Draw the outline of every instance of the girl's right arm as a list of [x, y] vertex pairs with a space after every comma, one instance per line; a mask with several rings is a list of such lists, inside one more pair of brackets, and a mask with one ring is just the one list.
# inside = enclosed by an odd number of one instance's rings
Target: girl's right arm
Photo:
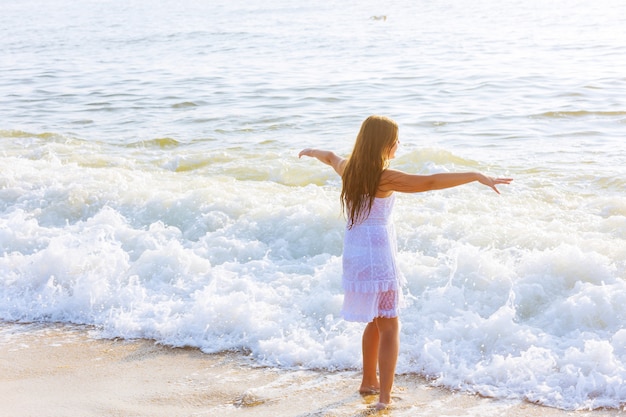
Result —
[[343, 173], [345, 167], [346, 159], [341, 157], [330, 151], [315, 149], [308, 148], [303, 150], [298, 154], [300, 158], [303, 156], [313, 157], [326, 164], [330, 166], [341, 176]]
[[444, 189], [454, 187], [476, 181], [491, 188], [499, 194], [496, 185], [504, 184], [508, 184], [513, 180], [510, 178], [492, 178], [476, 172], [454, 173], [444, 173], [428, 175], [420, 175], [408, 174], [401, 171], [393, 170], [386, 170], [381, 178], [379, 190], [384, 191], [394, 191], [410, 193]]

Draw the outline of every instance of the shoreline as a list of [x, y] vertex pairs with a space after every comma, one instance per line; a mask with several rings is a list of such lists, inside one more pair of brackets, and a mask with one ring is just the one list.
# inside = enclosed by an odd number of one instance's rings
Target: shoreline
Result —
[[360, 396], [357, 391], [360, 381], [360, 372], [354, 371], [286, 370], [258, 366], [249, 358], [240, 353], [206, 354], [195, 348], [173, 348], [160, 345], [151, 340], [100, 339], [92, 337], [88, 327], [58, 324], [17, 324], [0, 322], [0, 415], [15, 417], [78, 417], [103, 416], [138, 417], [218, 416], [223, 417], [297, 416], [334, 417], [375, 415], [403, 416], [495, 416], [602, 417], [626, 415], [624, 409], [575, 411], [560, 410], [520, 401], [492, 399], [430, 386], [427, 380], [417, 375], [397, 375], [393, 392], [394, 402], [390, 409], [378, 412], [368, 408], [377, 403], [377, 396]]

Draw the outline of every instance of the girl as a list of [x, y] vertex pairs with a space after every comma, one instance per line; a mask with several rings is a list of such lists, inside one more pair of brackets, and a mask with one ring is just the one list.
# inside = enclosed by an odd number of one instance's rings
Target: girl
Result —
[[303, 149], [298, 156], [313, 157], [332, 167], [342, 179], [341, 204], [347, 219], [342, 260], [343, 264], [342, 284], [345, 292], [341, 314], [345, 320], [367, 323], [362, 338], [363, 372], [360, 393], [365, 395], [379, 393], [378, 409], [385, 409], [391, 403], [391, 394], [399, 348], [399, 330], [398, 311], [401, 300], [402, 276], [396, 265], [396, 243], [394, 226], [390, 219], [396, 191], [410, 193], [449, 188], [475, 181], [490, 187], [499, 193], [495, 185], [511, 183], [510, 178], [492, 178], [475, 172], [425, 175], [410, 174], [388, 168], [389, 161], [394, 157], [399, 144], [397, 124], [389, 118], [380, 116], [370, 116], [363, 122], [350, 158], [343, 158], [330, 151], [314, 149]]

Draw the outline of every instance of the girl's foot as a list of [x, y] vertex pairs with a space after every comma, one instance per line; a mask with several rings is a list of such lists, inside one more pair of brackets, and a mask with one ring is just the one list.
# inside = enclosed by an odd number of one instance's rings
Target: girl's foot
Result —
[[390, 404], [379, 402], [372, 406], [370, 406], [372, 410], [380, 411], [388, 409], [390, 406]]
[[361, 386], [359, 390], [359, 393], [362, 395], [375, 395], [379, 394], [380, 391], [379, 388], [370, 386]]

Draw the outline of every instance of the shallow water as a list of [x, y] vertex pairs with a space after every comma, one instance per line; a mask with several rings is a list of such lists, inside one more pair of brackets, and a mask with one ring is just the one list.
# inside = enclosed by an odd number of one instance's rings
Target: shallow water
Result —
[[472, 5], [451, 2], [339, 3], [305, 6], [293, 1], [270, 0], [261, 7], [242, 2], [199, 4], [192, 2], [84, 2], [79, 9], [61, 1], [5, 3], [0, 18], [0, 160], [0, 319], [7, 321], [56, 321], [97, 325], [105, 336], [153, 338], [165, 344], [197, 346], [207, 352], [234, 349], [249, 351], [259, 362], [289, 368], [358, 369], [361, 326], [338, 319], [342, 296], [339, 279], [343, 223], [338, 205], [339, 181], [329, 169], [313, 161], [296, 159], [299, 149], [313, 145], [348, 154], [362, 119], [373, 112], [389, 115], [400, 124], [401, 146], [393, 167], [419, 173], [474, 170], [516, 178], [499, 196], [475, 184], [441, 192], [399, 196], [395, 211], [401, 267], [408, 280], [408, 306], [404, 311], [399, 372], [419, 373], [444, 386], [501, 398], [518, 398], [565, 409], [620, 406], [626, 401], [626, 199], [626, 149], [622, 137], [626, 120], [626, 48], [623, 43], [625, 6], [622, 2], [476, 2]]

